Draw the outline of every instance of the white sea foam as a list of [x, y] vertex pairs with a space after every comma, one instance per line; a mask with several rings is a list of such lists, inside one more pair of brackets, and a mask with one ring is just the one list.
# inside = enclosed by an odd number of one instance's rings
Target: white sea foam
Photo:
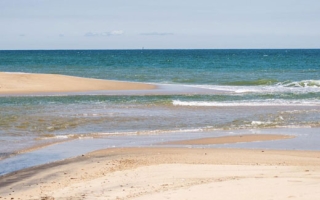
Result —
[[275, 100], [253, 101], [255, 100], [249, 101], [236, 101], [232, 102], [232, 101], [227, 102], [207, 101], [187, 101], [173, 100], [172, 104], [176, 106], [195, 106], [202, 107], [206, 106], [211, 107], [230, 107], [235, 106], [233, 107], [240, 106], [319, 106], [320, 102], [316, 100], [312, 101], [311, 100], [302, 102], [297, 100], [293, 101], [294, 100]]
[[304, 80], [300, 81], [296, 81], [292, 82], [285, 81], [287, 82], [278, 83], [277, 85], [287, 87], [295, 87], [302, 88], [300, 87], [305, 88], [320, 88], [320, 80]]
[[206, 127], [200, 128], [190, 128], [182, 129], [178, 129], [160, 130], [162, 129], [156, 130], [145, 130], [141, 131], [123, 132], [112, 132], [94, 133], [88, 134], [88, 136], [93, 136], [97, 137], [101, 136], [102, 137], [106, 136], [121, 135], [155, 135], [164, 134], [181, 133], [185, 133], [202, 132], [210, 130], [221, 130], [210, 126]]
[[320, 80], [304, 80], [300, 81], [296, 81], [292, 82], [287, 81], [278, 83], [273, 85], [265, 85], [247, 86], [243, 86], [221, 85], [187, 85], [190, 87], [213, 90], [230, 92], [239, 93], [237, 94], [246, 93], [295, 93], [300, 94], [314, 92], [320, 92]]
[[269, 122], [257, 121], [253, 121], [252, 120], [251, 125], [255, 126], [264, 125], [269, 125], [273, 123], [271, 122], [267, 121]]
[[55, 138], [58, 139], [69, 139], [67, 138], [74, 136], [72, 135], [73, 136], [67, 135], [56, 135]]

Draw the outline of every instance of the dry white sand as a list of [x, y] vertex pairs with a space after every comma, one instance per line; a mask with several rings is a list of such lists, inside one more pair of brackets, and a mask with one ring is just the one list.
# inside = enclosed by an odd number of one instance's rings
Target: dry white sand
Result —
[[8, 73], [0, 72], [0, 94], [30, 94], [39, 93], [62, 92], [82, 92], [89, 91], [112, 90], [138, 90], [153, 89], [156, 87], [154, 85], [139, 83], [126, 82], [84, 78], [69, 76], [53, 74], [38, 74], [16, 73]]
[[320, 198], [320, 152], [302, 151], [249, 150], [231, 149], [195, 149], [173, 148], [126, 148], [118, 149], [101, 150], [80, 157], [20, 171], [0, 178], [0, 193], [1, 199], [101, 199], [156, 199], [221, 199], [228, 200], [241, 199], [245, 200], [250, 199], [268, 200], [273, 199], [298, 199], [315, 200]]

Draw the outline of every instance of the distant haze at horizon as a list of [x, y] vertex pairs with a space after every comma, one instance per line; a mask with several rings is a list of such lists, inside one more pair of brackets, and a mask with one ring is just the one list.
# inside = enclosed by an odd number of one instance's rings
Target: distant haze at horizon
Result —
[[76, 49], [158, 49], [316, 49], [320, 48], [320, 1], [312, 0], [301, 1], [295, 0], [276, 0], [252, 2], [248, 0], [239, 1], [233, 0], [218, 1], [202, 0], [196, 1], [184, 0], [153, 2], [145, 0], [130, 1], [126, 0], [112, 1], [95, 0], [89, 1], [79, 0], [57, 1], [41, 0], [30, 0], [26, 1], [16, 0], [2, 0], [0, 4], [0, 50], [29, 50], [37, 49], [41, 50]]

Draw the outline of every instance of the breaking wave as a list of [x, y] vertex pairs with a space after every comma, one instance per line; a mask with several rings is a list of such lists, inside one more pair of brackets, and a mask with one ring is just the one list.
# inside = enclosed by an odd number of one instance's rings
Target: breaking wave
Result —
[[172, 104], [175, 106], [195, 106], [202, 107], [206, 106], [211, 107], [221, 107], [250, 106], [319, 106], [320, 102], [317, 100], [300, 101], [298, 100], [282, 100], [278, 99], [280, 100], [265, 100], [257, 101], [259, 100], [243, 101], [230, 101], [226, 102], [210, 101], [189, 101], [173, 100]]
[[320, 92], [320, 80], [310, 80], [294, 81], [290, 81], [278, 82], [274, 80], [270, 80], [266, 80], [246, 81], [233, 82], [228, 85], [189, 85], [189, 87], [193, 87], [197, 88], [213, 90], [231, 92], [239, 94], [244, 93], [294, 93], [298, 94], [309, 93], [315, 93]]

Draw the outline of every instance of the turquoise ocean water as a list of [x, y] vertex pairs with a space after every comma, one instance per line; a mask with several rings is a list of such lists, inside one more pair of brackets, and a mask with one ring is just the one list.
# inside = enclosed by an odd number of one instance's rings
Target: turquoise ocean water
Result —
[[[92, 78], [153, 83], [165, 88], [163, 93], [148, 93], [130, 92], [125, 95], [104, 93], [98, 94], [89, 93], [77, 95], [70, 94], [66, 95], [58, 94], [47, 96], [0, 96], [0, 157], [4, 158], [21, 150], [50, 141], [61, 140], [68, 138], [84, 138], [101, 137], [112, 134], [125, 135], [143, 135], [171, 133], [188, 134], [198, 132], [214, 134], [218, 130], [244, 130], [274, 128], [306, 128], [306, 130], [320, 127], [320, 50], [287, 50], [282, 50], [100, 50], [36, 51], [0, 51], [0, 71], [11, 73], [38, 73], [61, 74]], [[180, 86], [189, 89], [182, 92]]]

